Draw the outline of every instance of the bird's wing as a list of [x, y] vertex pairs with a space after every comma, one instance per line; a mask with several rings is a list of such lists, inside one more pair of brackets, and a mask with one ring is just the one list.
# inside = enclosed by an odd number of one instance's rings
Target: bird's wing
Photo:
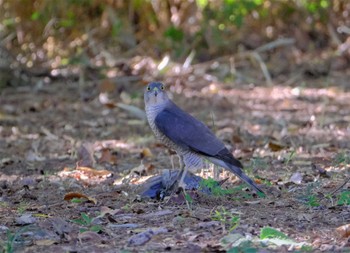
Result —
[[217, 156], [222, 150], [226, 149], [224, 145], [212, 132], [207, 126], [179, 108], [174, 104], [172, 102], [169, 106], [159, 113], [155, 119], [155, 123], [159, 130], [172, 141], [183, 148], [189, 149], [207, 156]]

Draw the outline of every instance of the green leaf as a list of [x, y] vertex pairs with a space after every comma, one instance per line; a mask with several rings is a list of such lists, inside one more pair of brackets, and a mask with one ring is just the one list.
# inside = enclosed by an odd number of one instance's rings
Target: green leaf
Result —
[[92, 218], [91, 218], [85, 213], [81, 213], [81, 216], [85, 222], [86, 226], [87, 225], [91, 224], [92, 220]]
[[89, 230], [85, 228], [82, 228], [80, 229], [79, 230], [80, 233], [83, 233]]
[[32, 12], [31, 19], [32, 20], [38, 20], [39, 19], [41, 15], [40, 12], [36, 11], [33, 13]]
[[169, 27], [164, 33], [164, 36], [169, 38], [174, 41], [176, 41], [178, 42], [183, 40], [184, 34], [182, 30], [177, 28], [173, 26]]
[[80, 219], [73, 219], [75, 220], [70, 220], [73, 222], [79, 225], [85, 225], [85, 224], [84, 220]]
[[273, 228], [269, 227], [263, 227], [260, 234], [260, 239], [278, 238], [281, 239], [289, 239], [289, 237], [283, 233]]
[[95, 225], [90, 227], [90, 231], [96, 232], [97, 233], [101, 231], [102, 229], [100, 225]]
[[193, 200], [190, 195], [186, 193], [185, 196], [186, 201], [190, 204], [194, 203], [193, 202]]
[[321, 206], [320, 205], [318, 199], [315, 195], [312, 195], [308, 197], [308, 200], [307, 205], [313, 207]]
[[290, 239], [273, 238], [269, 238], [271, 239], [264, 239], [265, 242], [269, 242], [274, 244], [278, 246], [287, 245], [292, 245], [300, 247], [304, 245], [304, 243], [298, 243]]
[[73, 203], [81, 203], [85, 201], [86, 200], [84, 200], [80, 198], [72, 198], [70, 202]]
[[339, 196], [339, 198], [337, 202], [338, 205], [350, 205], [350, 191], [346, 191], [342, 192]]

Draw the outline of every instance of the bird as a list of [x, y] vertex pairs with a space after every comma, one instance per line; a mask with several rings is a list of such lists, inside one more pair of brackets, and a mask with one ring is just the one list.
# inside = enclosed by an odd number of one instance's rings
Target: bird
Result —
[[257, 184], [242, 171], [243, 166], [232, 154], [226, 147], [222, 141], [218, 139], [208, 126], [180, 108], [170, 99], [165, 90], [165, 85], [161, 82], [150, 82], [146, 87], [144, 93], [144, 99], [146, 116], [150, 127], [155, 135], [161, 142], [171, 149], [175, 150], [180, 159], [180, 166], [181, 172], [179, 175], [178, 188], [185, 189], [184, 181], [187, 171], [200, 168], [204, 166], [204, 160], [207, 160], [214, 164], [229, 170], [246, 183], [254, 190], [258, 193], [264, 193]]

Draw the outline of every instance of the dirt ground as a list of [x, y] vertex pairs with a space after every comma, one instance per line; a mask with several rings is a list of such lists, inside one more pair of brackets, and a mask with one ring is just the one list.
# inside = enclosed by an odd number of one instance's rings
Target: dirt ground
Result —
[[[139, 198], [139, 185], [149, 176], [172, 167], [169, 150], [155, 140], [149, 127], [135, 107], [143, 109], [143, 84], [139, 82], [123, 82], [107, 94], [112, 103], [104, 103], [100, 83], [88, 82], [83, 85], [63, 80], [30, 86], [8, 87], [0, 91], [0, 241], [3, 252], [227, 252], [275, 252], [300, 251], [319, 252], [350, 251], [349, 232], [340, 227], [350, 223], [349, 205], [339, 203], [340, 194], [349, 191], [349, 182], [332, 194], [349, 177], [350, 147], [350, 86], [346, 77], [350, 74], [342, 72], [315, 79], [302, 78], [299, 86], [275, 85], [271, 87], [242, 84], [223, 84], [219, 82], [188, 79], [179, 81], [174, 79], [164, 80], [176, 103], [209, 125], [243, 163], [247, 172], [267, 193], [267, 197], [259, 197], [228, 172], [219, 173], [220, 179], [229, 179], [221, 186], [225, 189], [238, 188], [237, 193], [218, 196], [195, 193], [188, 203], [177, 199], [159, 201]], [[271, 227], [282, 232], [292, 240], [294, 244], [280, 245], [259, 240], [262, 227]], [[238, 217], [237, 225], [230, 233], [231, 217]], [[223, 220], [216, 220], [215, 212], [227, 215]], [[246, 239], [246, 244], [239, 244], [237, 238]], [[120, 104], [134, 106], [123, 109]]]

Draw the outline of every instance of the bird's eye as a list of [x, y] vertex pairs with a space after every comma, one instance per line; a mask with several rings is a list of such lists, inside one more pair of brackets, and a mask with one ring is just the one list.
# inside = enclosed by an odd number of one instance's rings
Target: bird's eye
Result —
[[164, 86], [161, 86], [161, 90], [164, 90]]
[[151, 89], [149, 85], [147, 88], [147, 91], [150, 91]]

